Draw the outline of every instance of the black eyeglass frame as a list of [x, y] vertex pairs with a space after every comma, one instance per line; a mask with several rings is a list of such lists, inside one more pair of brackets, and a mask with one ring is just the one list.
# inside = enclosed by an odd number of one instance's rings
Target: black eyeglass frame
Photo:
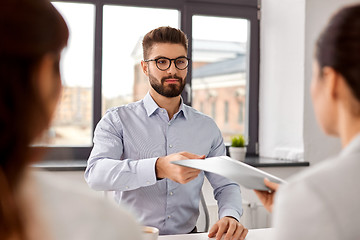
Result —
[[[190, 58], [186, 57], [178, 57], [174, 59], [172, 59], [165, 57], [158, 57], [160, 58], [152, 59], [144, 60], [144, 62], [156, 61], [155, 62], [156, 66], [159, 70], [164, 71], [168, 70], [171, 66], [173, 60], [174, 62], [174, 64], [176, 68], [180, 70], [184, 70], [184, 69], [188, 68], [189, 64], [191, 60]], [[160, 59], [164, 59], [169, 60], [169, 66], [165, 69], [163, 69], [159, 68], [157, 60], [158, 61]], [[184, 58], [188, 60], [186, 67], [182, 68], [179, 68], [176, 63], [176, 60]]]

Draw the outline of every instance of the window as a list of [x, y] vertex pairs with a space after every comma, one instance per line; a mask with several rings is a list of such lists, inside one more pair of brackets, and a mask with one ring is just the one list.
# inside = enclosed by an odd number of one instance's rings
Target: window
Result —
[[[191, 76], [192, 104], [202, 100], [207, 104], [211, 104], [212, 116], [221, 130], [225, 143], [229, 144], [231, 135], [243, 133], [248, 141], [248, 154], [257, 155], [258, 129], [258, 107], [259, 51], [259, 28], [258, 11], [255, 6], [245, 2], [236, 1], [225, 0], [224, 4], [193, 4], [188, 10], [192, 22], [187, 22], [184, 27], [192, 31], [187, 33], [190, 38], [192, 63]], [[238, 122], [238, 103], [242, 99], [243, 122]], [[208, 109], [205, 104], [204, 109]], [[227, 107], [224, 106], [227, 101]], [[222, 1], [214, 1], [218, 3]]]
[[142, 99], [147, 93], [149, 86], [148, 81], [141, 69], [140, 63], [143, 58], [142, 43], [142, 39], [145, 34], [151, 30], [160, 26], [166, 26], [179, 27], [179, 11], [170, 9], [132, 7], [128, 7], [111, 5], [105, 5], [103, 13], [103, 43], [102, 88], [102, 115], [109, 108], [122, 105]]
[[142, 36], [152, 29], [161, 26], [179, 27], [187, 34], [189, 41], [188, 55], [192, 60], [192, 64], [189, 68], [185, 90], [182, 95], [184, 102], [208, 114], [217, 122], [226, 142], [232, 133], [243, 133], [248, 136], [248, 153], [256, 154], [255, 147], [258, 137], [258, 108], [259, 22], [257, 18], [258, 7], [257, 1], [243, 0], [202, 0], [191, 2], [185, 0], [171, 1], [153, 0], [83, 0], [74, 2], [70, 0], [57, 0], [52, 3], [62, 13], [70, 28], [70, 39], [68, 48], [64, 52], [61, 65], [64, 89], [57, 115], [54, 123], [42, 144], [52, 147], [47, 159], [87, 159], [92, 148], [92, 136], [97, 123], [108, 108], [141, 99], [147, 92], [148, 84], [139, 66], [142, 55], [141, 42]]
[[200, 106], [199, 111], [205, 113], [206, 113], [204, 109], [204, 102], [200, 102]]
[[[245, 125], [238, 123], [234, 110], [229, 112], [229, 109], [236, 110], [238, 103], [237, 98], [246, 98], [247, 70], [248, 42], [248, 20], [239, 18], [233, 18], [209, 16], [194, 15], [192, 19], [193, 27], [193, 41], [192, 57], [193, 61], [192, 82], [192, 90], [194, 94], [193, 103], [207, 99], [219, 102], [225, 102], [223, 111], [224, 119], [218, 119], [216, 122], [222, 133], [225, 142], [230, 142], [231, 136], [241, 133], [244, 134]], [[231, 26], [231, 29], [237, 29], [237, 31], [230, 30], [223, 26]], [[246, 112], [246, 108], [242, 111]]]
[[[63, 53], [60, 67], [63, 85], [63, 89], [58, 108], [52, 125], [42, 140], [36, 144], [51, 146], [86, 146], [90, 147], [92, 144], [92, 133], [93, 129], [92, 122], [92, 97], [93, 77], [94, 37], [95, 9], [93, 4], [66, 3], [64, 2], [53, 2], [53, 4], [63, 16], [68, 25], [70, 33], [68, 44]], [[81, 18], [77, 17], [79, 12], [81, 12]]]

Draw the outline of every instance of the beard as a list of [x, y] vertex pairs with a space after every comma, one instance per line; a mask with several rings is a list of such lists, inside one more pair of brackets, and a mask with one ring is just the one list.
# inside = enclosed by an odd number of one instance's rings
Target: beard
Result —
[[[165, 97], [171, 98], [179, 96], [183, 90], [185, 86], [185, 80], [180, 77], [176, 76], [176, 74], [172, 76], [163, 77], [159, 84], [159, 80], [149, 73], [149, 81], [152, 88], [159, 94]], [[165, 87], [165, 81], [168, 79], [177, 79], [179, 80], [179, 84], [169, 84]]]

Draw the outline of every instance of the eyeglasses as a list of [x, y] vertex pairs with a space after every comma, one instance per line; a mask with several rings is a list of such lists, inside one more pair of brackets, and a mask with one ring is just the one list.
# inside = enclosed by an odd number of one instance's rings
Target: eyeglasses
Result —
[[172, 60], [173, 62], [174, 60], [175, 67], [180, 70], [183, 70], [187, 68], [189, 63], [190, 59], [186, 57], [179, 57], [174, 59], [170, 59], [165, 57], [160, 57], [160, 58], [145, 60], [143, 61], [146, 62], [155, 61], [156, 65], [159, 70], [164, 71], [170, 68]]

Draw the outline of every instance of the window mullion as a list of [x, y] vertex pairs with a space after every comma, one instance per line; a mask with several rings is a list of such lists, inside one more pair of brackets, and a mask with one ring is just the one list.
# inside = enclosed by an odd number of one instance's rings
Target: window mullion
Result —
[[102, 38], [103, 30], [103, 9], [104, 3], [97, 3], [96, 6], [95, 29], [94, 60], [94, 77], [93, 82], [94, 80], [93, 89], [93, 124], [92, 129], [94, 131], [97, 124], [101, 118], [102, 106], [101, 102], [102, 96], [102, 83], [101, 85], [102, 79], [102, 42], [103, 36]]

